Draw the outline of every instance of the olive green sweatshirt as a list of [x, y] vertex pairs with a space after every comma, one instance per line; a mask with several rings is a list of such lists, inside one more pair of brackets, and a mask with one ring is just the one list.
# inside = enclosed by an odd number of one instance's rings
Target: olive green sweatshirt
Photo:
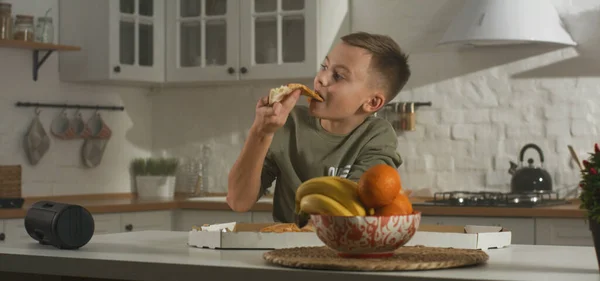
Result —
[[276, 132], [266, 156], [264, 165], [262, 169], [260, 199], [276, 179], [273, 203], [273, 221], [288, 223], [294, 222], [295, 198], [295, 192], [301, 183], [311, 178], [323, 176], [338, 176], [358, 181], [363, 172], [374, 165], [384, 163], [397, 168], [402, 164], [402, 160], [397, 150], [397, 136], [390, 123], [382, 118], [371, 116], [349, 134], [343, 135], [329, 133], [322, 128], [319, 119], [310, 115], [306, 106], [296, 106], [292, 111], [283, 127]]

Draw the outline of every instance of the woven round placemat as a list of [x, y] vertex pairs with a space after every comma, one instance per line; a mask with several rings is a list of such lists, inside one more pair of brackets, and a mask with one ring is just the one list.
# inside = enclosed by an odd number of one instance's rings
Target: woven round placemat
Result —
[[286, 267], [312, 269], [344, 270], [357, 271], [402, 271], [425, 270], [442, 269], [477, 265], [486, 262], [489, 257], [484, 251], [479, 250], [444, 248], [418, 246], [400, 247], [393, 256], [384, 258], [368, 258], [364, 259], [339, 257], [336, 252], [326, 247], [305, 247], [278, 249], [264, 253], [263, 258], [270, 263]]

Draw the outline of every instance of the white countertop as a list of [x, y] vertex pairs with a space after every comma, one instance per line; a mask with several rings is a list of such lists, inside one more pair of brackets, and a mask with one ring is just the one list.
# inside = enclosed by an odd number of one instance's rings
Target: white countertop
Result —
[[160, 231], [144, 231], [102, 235], [97, 235], [86, 245], [78, 250], [60, 250], [50, 246], [39, 245], [34, 241], [27, 243], [4, 244], [0, 246], [0, 272], [14, 272], [134, 280], [199, 280], [213, 277], [225, 280], [308, 280], [312, 281], [321, 280], [364, 280], [376, 281], [385, 280], [570, 280], [584, 281], [591, 280], [600, 280], [598, 265], [593, 247], [513, 245], [504, 249], [495, 249], [487, 251], [490, 257], [487, 264], [475, 267], [442, 270], [382, 273], [374, 272], [350, 272], [289, 269], [268, 264], [262, 258], [263, 250], [216, 250], [192, 248], [187, 246], [187, 232]]

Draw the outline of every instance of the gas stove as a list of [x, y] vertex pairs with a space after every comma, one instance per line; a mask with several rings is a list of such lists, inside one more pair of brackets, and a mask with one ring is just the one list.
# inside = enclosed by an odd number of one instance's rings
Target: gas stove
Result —
[[545, 191], [522, 193], [481, 192], [450, 191], [452, 192], [439, 192], [434, 194], [434, 199], [419, 203], [415, 202], [413, 205], [445, 206], [460, 207], [534, 207], [558, 205], [568, 204], [568, 201], [559, 198], [558, 193]]

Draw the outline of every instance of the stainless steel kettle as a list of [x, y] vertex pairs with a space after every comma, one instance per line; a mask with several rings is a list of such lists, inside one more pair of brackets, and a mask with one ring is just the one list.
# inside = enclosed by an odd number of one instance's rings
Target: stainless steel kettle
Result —
[[[508, 172], [512, 175], [511, 184], [511, 192], [516, 193], [547, 192], [552, 191], [552, 179], [549, 173], [544, 168], [543, 170], [544, 156], [542, 151], [536, 144], [527, 144], [521, 149], [519, 158], [520, 166], [510, 160], [510, 168]], [[533, 165], [534, 161], [531, 157], [528, 160], [528, 166], [523, 165], [525, 151], [531, 148], [535, 149], [539, 153], [540, 165], [537, 167]]]

